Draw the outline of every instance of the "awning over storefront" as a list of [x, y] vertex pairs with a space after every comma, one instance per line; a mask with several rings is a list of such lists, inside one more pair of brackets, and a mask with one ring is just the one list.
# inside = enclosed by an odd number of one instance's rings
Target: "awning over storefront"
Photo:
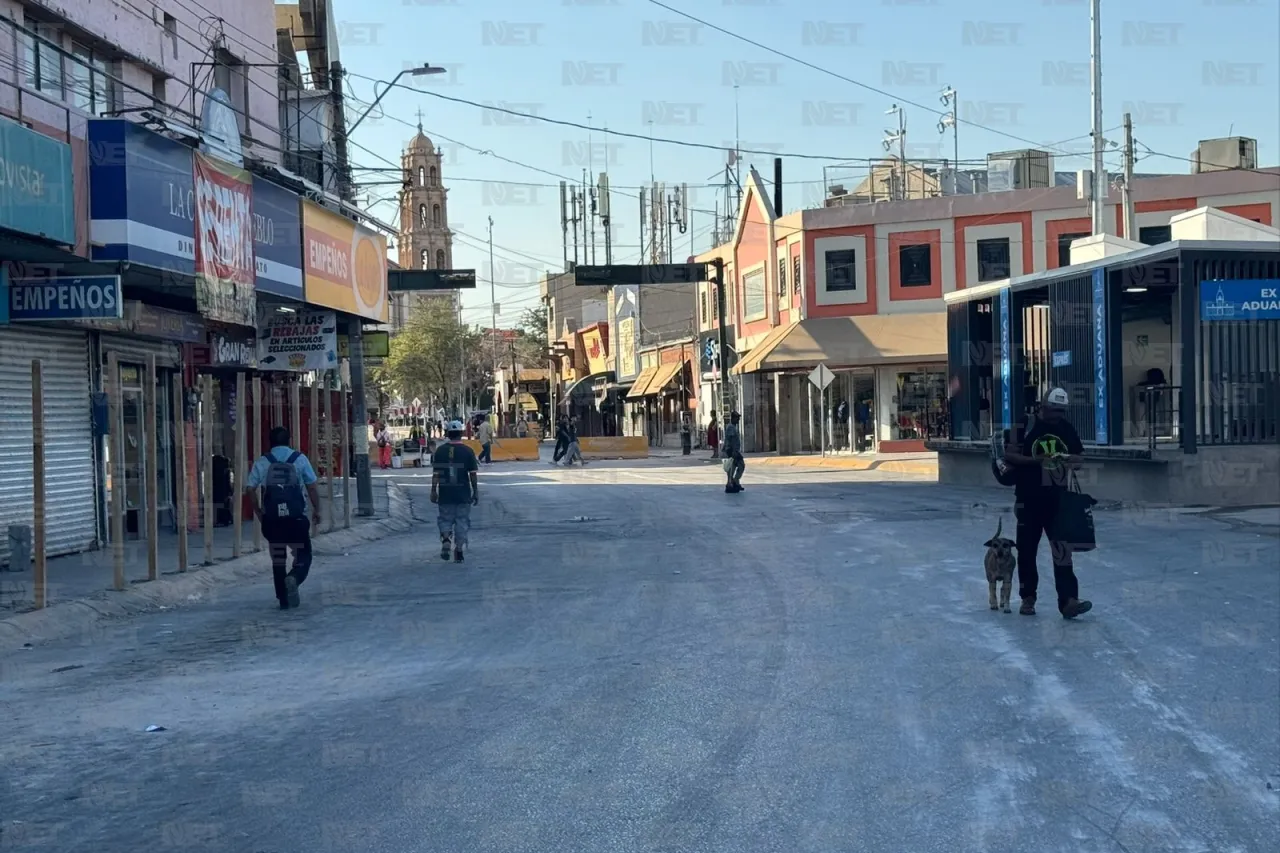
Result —
[[530, 394], [521, 392], [518, 396], [518, 401], [520, 410], [530, 412], [539, 411], [540, 407], [536, 399]]
[[608, 383], [614, 381], [614, 375], [612, 371], [606, 371], [586, 376], [571, 384], [566, 390], [561, 405], [566, 404], [571, 401], [581, 403], [594, 401], [596, 394], [596, 386], [598, 382]]
[[686, 365], [688, 361], [681, 361], [662, 365], [657, 368], [652, 380], [646, 390], [646, 396], [655, 396], [663, 393], [666, 388], [680, 373]]
[[737, 374], [811, 367], [823, 362], [832, 368], [942, 360], [946, 358], [946, 314], [942, 312], [808, 319], [775, 329], [731, 371]]
[[626, 396], [626, 399], [638, 399], [643, 397], [647, 394], [647, 389], [655, 374], [659, 368], [653, 367], [644, 368], [634, 381], [630, 390]]

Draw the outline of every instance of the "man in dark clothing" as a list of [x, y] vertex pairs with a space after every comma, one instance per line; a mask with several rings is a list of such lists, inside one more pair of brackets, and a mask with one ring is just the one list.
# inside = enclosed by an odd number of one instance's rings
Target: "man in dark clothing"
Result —
[[[1065, 390], [1056, 387], [1043, 399], [1036, 419], [1024, 418], [1016, 428], [1004, 455], [1004, 460], [1016, 468], [1015, 501], [1017, 558], [1022, 615], [1034, 615], [1038, 584], [1037, 553], [1042, 534], [1048, 537], [1057, 511], [1060, 497], [1070, 483], [1071, 472], [1082, 463], [1083, 446], [1075, 429], [1065, 416], [1069, 398]], [[1079, 599], [1078, 581], [1074, 572], [1070, 544], [1050, 540], [1059, 611], [1064, 618], [1072, 619], [1091, 610], [1091, 602]]]
[[738, 493], [745, 490], [741, 485], [740, 480], [745, 468], [745, 462], [742, 452], [742, 443], [740, 427], [741, 415], [736, 411], [730, 413], [730, 421], [726, 428], [723, 449], [724, 457], [730, 462], [727, 474], [726, 493]]
[[477, 481], [478, 461], [474, 452], [462, 441], [464, 425], [456, 421], [446, 426], [447, 441], [432, 454], [433, 469], [430, 500], [438, 506], [438, 527], [441, 538], [441, 559], [448, 560], [451, 551], [455, 563], [462, 563], [468, 540], [471, 507], [478, 502], [478, 485]]
[[558, 463], [561, 459], [568, 448], [570, 443], [570, 435], [566, 417], [557, 421], [556, 432], [556, 441], [553, 453], [553, 464]]
[[[269, 545], [275, 591], [281, 610], [299, 606], [298, 586], [308, 577], [312, 559], [310, 534], [311, 522], [318, 527], [320, 520], [317, 476], [307, 457], [290, 447], [290, 435], [287, 429], [277, 426], [269, 432], [270, 452], [256, 460], [246, 480], [245, 491], [249, 494], [255, 516], [261, 521], [263, 534]], [[289, 547], [294, 549], [293, 571], [286, 573]]]

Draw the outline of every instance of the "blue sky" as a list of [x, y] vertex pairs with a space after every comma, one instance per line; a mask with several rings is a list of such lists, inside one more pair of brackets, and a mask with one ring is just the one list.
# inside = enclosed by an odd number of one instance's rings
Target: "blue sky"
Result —
[[[961, 119], [960, 136], [960, 160], [981, 160], [990, 152], [1057, 143], [1057, 170], [1083, 168], [1090, 126], [1088, 71], [1090, 32], [1087, 0], [664, 0], [666, 4], [731, 32], [881, 90], [883, 95], [778, 56], [642, 0], [335, 0], [341, 57], [350, 74], [348, 95], [372, 101], [374, 80], [389, 80], [405, 66], [425, 61], [451, 69], [449, 74], [414, 80], [425, 92], [394, 89], [357, 131], [351, 157], [358, 166], [394, 165], [422, 110], [424, 128], [445, 151], [451, 223], [458, 232], [454, 267], [476, 267], [481, 285], [463, 298], [469, 322], [488, 323], [490, 303], [484, 235], [493, 216], [500, 325], [511, 325], [535, 299], [540, 271], [561, 266], [558, 176], [579, 178], [589, 155], [600, 172], [605, 156], [613, 188], [615, 262], [634, 261], [638, 250], [636, 186], [650, 177], [650, 142], [595, 133], [590, 151], [587, 131], [537, 122], [512, 124], [489, 111], [432, 97], [428, 92], [624, 132], [720, 146], [734, 140], [736, 79], [742, 145], [783, 155], [785, 209], [820, 204], [824, 164], [881, 156], [883, 131], [897, 121], [884, 113], [896, 99], [943, 111], [938, 94], [948, 85], [959, 93]], [[1280, 164], [1280, 0], [1103, 0], [1104, 126], [1118, 144], [1123, 111], [1133, 112], [1140, 171], [1184, 173], [1197, 140], [1235, 133], [1258, 138], [1260, 163]], [[690, 232], [675, 239], [675, 257], [706, 249], [717, 190], [704, 186], [724, 168], [724, 152], [654, 143], [653, 172], [659, 181], [691, 184]], [[953, 138], [939, 135], [937, 112], [906, 105], [908, 156], [951, 157]], [[773, 153], [743, 155], [771, 180]], [[859, 177], [857, 166], [830, 172], [847, 185]], [[395, 187], [370, 187], [375, 196], [393, 197]], [[395, 209], [385, 204], [377, 212], [390, 220]]]

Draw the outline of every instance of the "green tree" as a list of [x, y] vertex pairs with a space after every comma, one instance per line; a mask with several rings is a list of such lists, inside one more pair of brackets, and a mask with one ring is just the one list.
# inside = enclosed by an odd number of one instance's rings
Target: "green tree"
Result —
[[477, 356], [481, 349], [481, 336], [460, 324], [451, 304], [444, 300], [423, 300], [413, 312], [403, 330], [391, 338], [389, 356], [384, 365], [386, 381], [404, 399], [418, 398], [447, 404], [458, 399], [464, 364], [467, 369], [467, 384], [483, 387], [485, 382], [491, 383], [488, 370]]
[[540, 302], [537, 306], [525, 309], [521, 316], [518, 329], [520, 335], [516, 342], [516, 356], [521, 365], [527, 368], [535, 368], [543, 366], [547, 360], [546, 351], [549, 344], [548, 337], [548, 307]]

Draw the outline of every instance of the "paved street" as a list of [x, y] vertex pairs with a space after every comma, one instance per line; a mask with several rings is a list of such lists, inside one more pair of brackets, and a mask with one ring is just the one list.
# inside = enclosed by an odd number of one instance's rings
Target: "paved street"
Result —
[[[464, 568], [439, 562], [434, 525], [347, 554], [321, 551], [297, 612], [276, 612], [269, 581], [103, 628], [89, 638], [0, 652], [0, 849], [61, 851], [503, 851], [1027, 851], [1235, 853], [1269, 850], [1280, 827], [1280, 552], [1273, 528], [1161, 511], [1099, 513], [1100, 551], [1076, 558], [1092, 614], [1068, 624], [1054, 612], [1049, 580], [1036, 618], [988, 611], [981, 550], [1011, 492], [946, 488], [903, 474], [749, 467], [743, 495], [724, 495], [718, 467], [670, 459], [563, 470], [528, 463], [485, 469], [472, 549]], [[420, 518], [431, 518], [423, 476], [402, 472]]]

